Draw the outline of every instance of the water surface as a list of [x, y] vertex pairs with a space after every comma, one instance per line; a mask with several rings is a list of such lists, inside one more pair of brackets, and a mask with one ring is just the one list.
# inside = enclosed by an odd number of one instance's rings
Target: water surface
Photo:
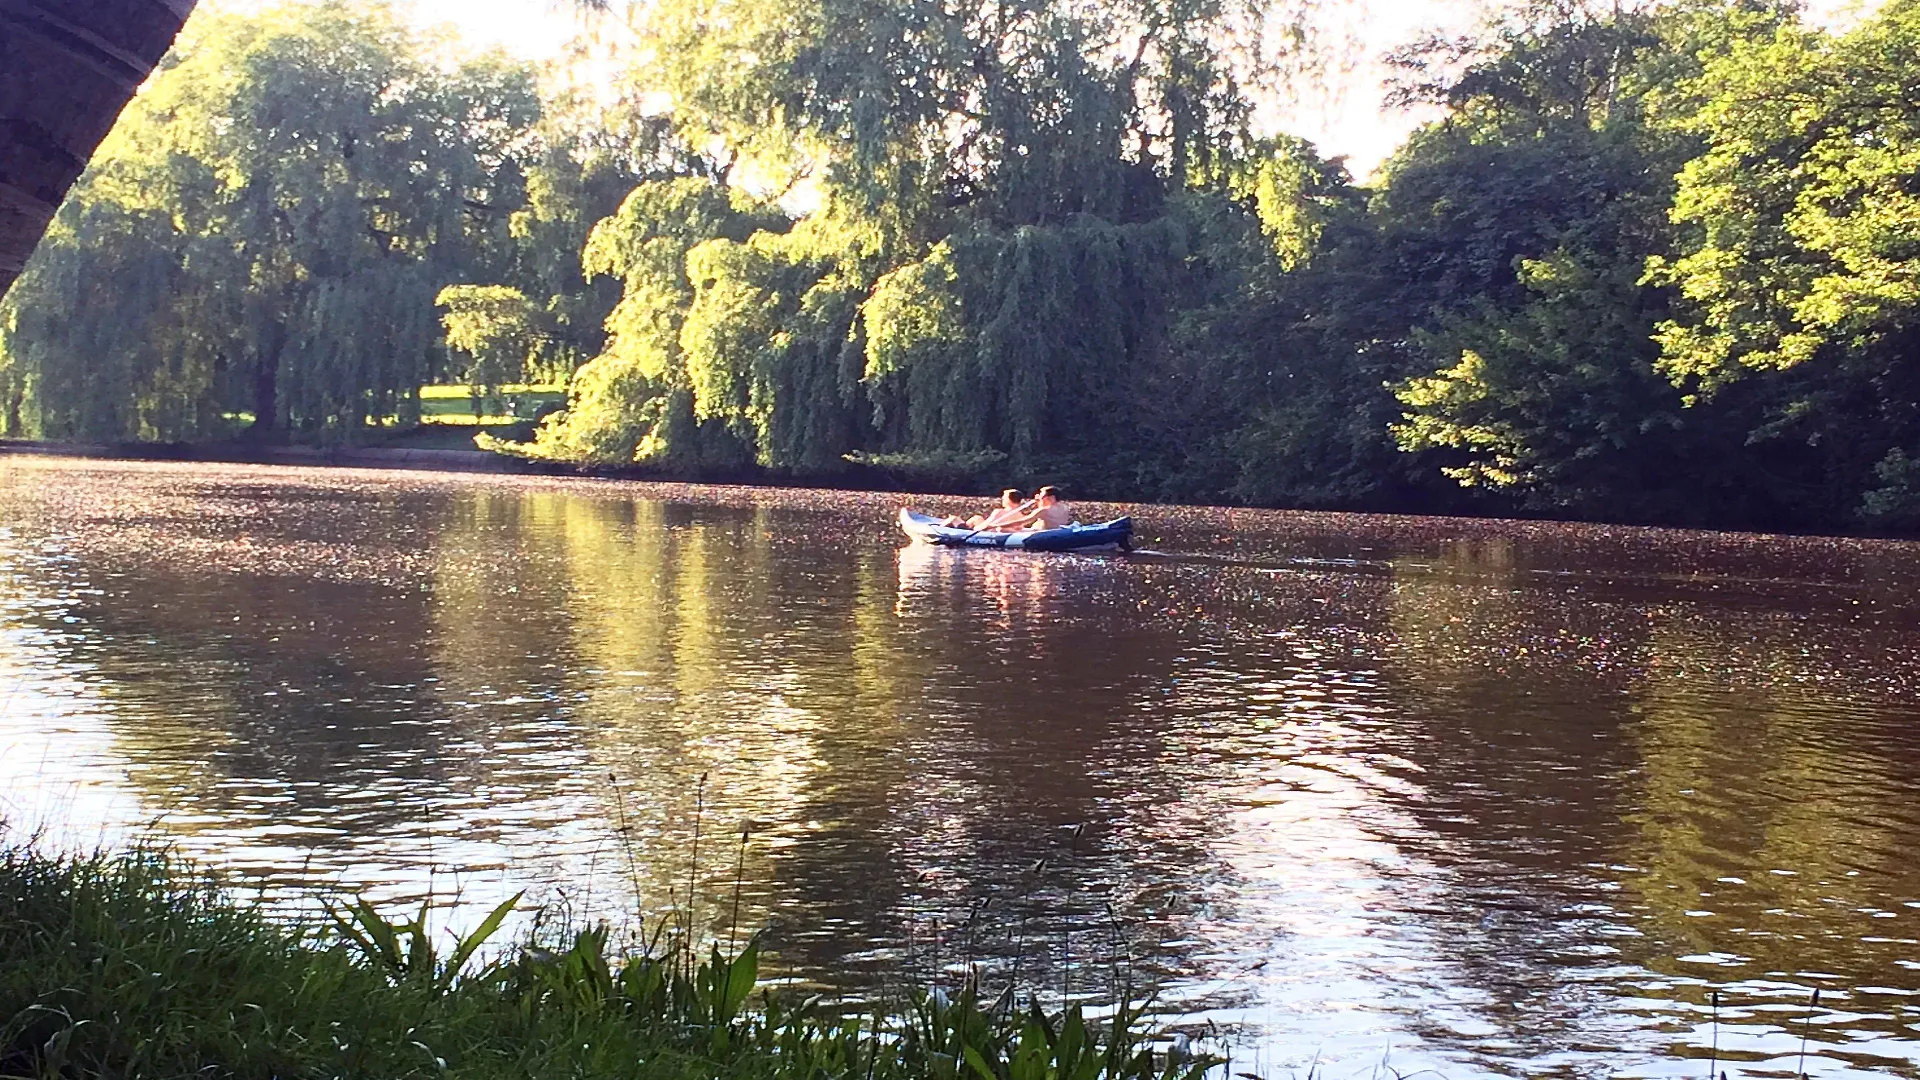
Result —
[[455, 920], [513, 893], [590, 918], [686, 906], [716, 933], [764, 925], [784, 975], [856, 994], [978, 969], [987, 984], [1100, 1003], [1129, 981], [1227, 1036], [1241, 1071], [1343, 1077], [1432, 1069], [1445, 1076], [1702, 1076], [1714, 1044], [1729, 1076], [1794, 1076], [1803, 1035], [1813, 1076], [1920, 1075], [1920, 545], [1538, 524], [1134, 507], [1147, 554], [1130, 557], [957, 552], [903, 545], [883, 495], [301, 469], [0, 459], [0, 814], [56, 843], [90, 843], [156, 831], [282, 904], [345, 888], [385, 901], [456, 896]]

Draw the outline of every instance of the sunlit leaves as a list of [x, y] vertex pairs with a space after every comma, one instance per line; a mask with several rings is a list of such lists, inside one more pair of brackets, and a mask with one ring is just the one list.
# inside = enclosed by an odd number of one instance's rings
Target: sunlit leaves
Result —
[[[540, 107], [528, 70], [496, 58], [449, 68], [382, 3], [335, 1], [241, 13], [210, 9], [192, 21], [163, 69], [135, 100], [61, 213], [65, 222], [7, 302], [18, 310], [8, 356], [34, 388], [22, 425], [50, 434], [166, 438], [220, 434], [250, 420], [260, 432], [287, 428], [311, 439], [355, 438], [372, 422], [417, 416], [416, 388], [440, 365], [440, 336], [432, 308], [440, 288], [503, 256], [507, 217], [524, 198], [524, 168]], [[120, 298], [108, 305], [62, 284], [79, 277]]]
[[1660, 459], [1656, 439], [1679, 423], [1678, 402], [1652, 368], [1653, 347], [1646, 333], [1656, 299], [1638, 289], [1636, 267], [1560, 251], [1522, 264], [1521, 279], [1529, 293], [1529, 302], [1510, 312], [1488, 304], [1472, 316], [1450, 320], [1426, 338], [1427, 349], [1457, 358], [1450, 367], [1400, 383], [1395, 393], [1406, 410], [1393, 432], [1404, 450], [1448, 450], [1457, 464], [1443, 465], [1443, 472], [1466, 487], [1520, 488], [1545, 505], [1574, 505], [1643, 483], [1637, 473]]
[[1280, 55], [1300, 52], [1298, 12], [1233, 0], [972, 0], [958, 4], [876, 3], [869, 0], [673, 0], [646, 8], [647, 76], [670, 96], [677, 120], [693, 141], [712, 135], [770, 172], [813, 166], [840, 197], [922, 242], [937, 240], [958, 218], [1034, 224], [1075, 212], [1125, 217], [1151, 208], [1155, 175], [1183, 182], [1189, 169], [1232, 152], [1243, 142], [1253, 88], [1266, 83]]
[[1682, 317], [1662, 325], [1663, 365], [1675, 378], [1695, 380], [1709, 390], [1749, 369], [1786, 369], [1837, 351], [1869, 350], [1888, 331], [1913, 324], [1920, 309], [1920, 196], [1912, 185], [1920, 154], [1920, 4], [1899, 0], [1851, 34], [1837, 39], [1792, 26], [1717, 59], [1700, 79], [1699, 108], [1684, 124], [1707, 140], [1707, 151], [1683, 170], [1673, 213], [1685, 239], [1673, 256], [1652, 263], [1651, 278], [1677, 286], [1689, 303]]
[[752, 206], [707, 178], [684, 177], [643, 182], [631, 191], [614, 214], [595, 225], [581, 257], [586, 273], [618, 280], [622, 296], [606, 319], [607, 342], [600, 354], [575, 373], [569, 409], [544, 425], [533, 445], [519, 450], [539, 456], [612, 463], [666, 458], [695, 448], [675, 445], [670, 432], [676, 424], [689, 439], [699, 428], [693, 413], [693, 380], [680, 341], [695, 290], [688, 268], [689, 253], [700, 244], [722, 237], [744, 239], [763, 227], [782, 228], [786, 221], [773, 211]]
[[534, 312], [527, 297], [519, 290], [503, 286], [455, 285], [441, 290], [434, 303], [443, 311], [442, 320], [447, 345], [470, 358], [470, 367], [458, 374], [479, 393], [512, 382], [519, 382], [531, 376], [531, 359], [536, 336]]

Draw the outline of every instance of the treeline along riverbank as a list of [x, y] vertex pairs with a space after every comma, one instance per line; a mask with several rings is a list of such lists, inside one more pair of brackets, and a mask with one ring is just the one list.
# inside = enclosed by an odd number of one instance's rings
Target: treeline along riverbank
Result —
[[1393, 56], [1397, 99], [1441, 111], [1364, 184], [1306, 142], [1256, 133], [1254, 104], [1314, 68], [1310, 3], [1276, 12], [1253, 0], [970, 3], [876, 14], [847, 0], [672, 0], [632, 12], [605, 86], [487, 55], [459, 60], [374, 0], [335, 0], [243, 12], [208, 4], [103, 147], [0, 312], [0, 429], [27, 439], [375, 442], [420, 422], [422, 384], [465, 382], [482, 403], [508, 383], [567, 384], [565, 407], [489, 447], [528, 460], [673, 474], [831, 478], [863, 465], [953, 488], [1054, 480], [1087, 497], [1305, 507], [1543, 515], [1692, 525], [1909, 531], [1920, 525], [1920, 280], [1913, 173], [1920, 160], [1920, 2], [1891, 0], [1842, 33], [1808, 22], [1791, 3], [1518, 3], [1469, 39], [1417, 42]]

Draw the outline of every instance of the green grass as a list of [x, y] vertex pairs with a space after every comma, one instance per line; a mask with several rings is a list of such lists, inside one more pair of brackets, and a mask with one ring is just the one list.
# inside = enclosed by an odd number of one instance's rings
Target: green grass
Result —
[[[567, 388], [560, 384], [510, 384], [496, 388], [499, 393], [505, 395], [540, 395], [564, 400]], [[465, 384], [441, 384], [422, 386], [420, 390], [422, 401], [454, 399], [465, 401], [470, 399], [471, 389]]]
[[66, 1078], [591, 1078], [640, 1077], [657, 1080], [1196, 1080], [1210, 1062], [1157, 1056], [1148, 1049], [1140, 1013], [1127, 1009], [1096, 1024], [1075, 1008], [1054, 1016], [981, 1005], [972, 994], [909, 993], [896, 1008], [848, 1018], [766, 992], [757, 984], [759, 950], [753, 943], [734, 955], [658, 946], [620, 951], [605, 927], [541, 932], [508, 948], [483, 949], [497, 918], [443, 952], [435, 951], [425, 911], [401, 919], [356, 902], [293, 921], [278, 921], [162, 851], [57, 858], [15, 845], [0, 854], [0, 1077]]
[[527, 384], [503, 386], [485, 399], [482, 413], [476, 413], [470, 388], [464, 385], [429, 385], [420, 389], [421, 416], [424, 423], [463, 424], [469, 425], [504, 424], [531, 419], [544, 408], [566, 404], [565, 387]]
[[523, 421], [518, 423], [488, 424], [442, 423], [430, 422], [384, 435], [371, 444], [379, 447], [403, 449], [439, 449], [472, 451], [478, 449], [475, 440], [476, 435], [483, 433], [500, 438], [518, 441], [531, 437], [533, 424]]

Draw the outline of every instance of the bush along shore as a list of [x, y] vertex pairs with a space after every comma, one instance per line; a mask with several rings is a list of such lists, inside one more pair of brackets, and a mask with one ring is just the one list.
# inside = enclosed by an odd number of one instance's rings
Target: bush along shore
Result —
[[729, 955], [714, 947], [700, 955], [682, 932], [656, 932], [645, 947], [620, 949], [605, 926], [555, 932], [537, 927], [513, 946], [488, 945], [516, 903], [504, 903], [467, 936], [437, 950], [425, 911], [397, 919], [362, 901], [283, 920], [221, 888], [216, 880], [161, 850], [70, 857], [10, 844], [0, 856], [0, 1077], [257, 1077], [616, 1077], [803, 1080], [1197, 1080], [1216, 1062], [1179, 1051], [1157, 1054], [1149, 1044], [1144, 1014], [1130, 1005], [1096, 1021], [1072, 1006], [1057, 1014], [980, 1001], [973, 990], [912, 992], [892, 1007], [853, 1017], [759, 987], [757, 941]]

